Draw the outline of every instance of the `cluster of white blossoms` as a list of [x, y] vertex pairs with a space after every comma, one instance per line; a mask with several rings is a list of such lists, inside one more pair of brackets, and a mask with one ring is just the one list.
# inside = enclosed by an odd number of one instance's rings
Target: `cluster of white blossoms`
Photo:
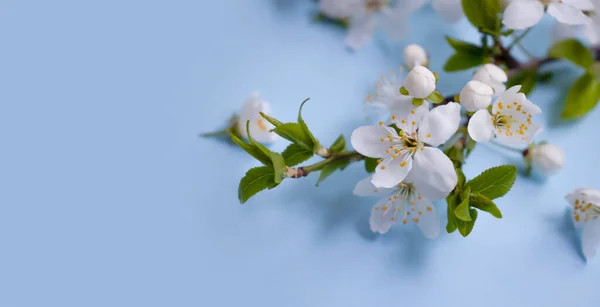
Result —
[[569, 25], [584, 25], [593, 23], [586, 13], [594, 10], [594, 3], [590, 0], [511, 0], [505, 10], [503, 17], [503, 23], [507, 28], [516, 30], [529, 28], [538, 23], [543, 18], [545, 11], [549, 15], [555, 18], [558, 22]]
[[468, 112], [474, 112], [488, 107], [491, 103], [493, 96], [498, 96], [503, 93], [506, 89], [505, 83], [508, 79], [507, 74], [499, 67], [493, 64], [484, 64], [481, 68], [476, 71], [473, 77], [461, 91], [459, 100]]
[[600, 191], [593, 189], [585, 188], [581, 188], [575, 190], [568, 194], [565, 198], [569, 204], [573, 207], [572, 216], [574, 224], [578, 228], [583, 228], [582, 238], [582, 249], [584, 256], [588, 259], [594, 257], [600, 244]]
[[420, 105], [413, 104], [413, 98], [426, 98], [436, 89], [436, 76], [424, 66], [416, 66], [408, 73], [403, 85], [408, 92], [408, 96], [399, 93], [402, 86], [396, 77], [392, 82], [384, 78], [377, 86], [376, 95], [371, 101], [388, 109], [391, 115], [391, 122], [398, 130], [379, 121], [379, 125], [358, 127], [352, 134], [351, 141], [354, 148], [364, 156], [377, 159], [378, 164], [374, 175], [360, 182], [354, 192], [359, 196], [386, 195], [373, 208], [370, 220], [371, 229], [375, 232], [386, 233], [393, 224], [415, 222], [427, 238], [434, 238], [439, 234], [440, 222], [432, 202], [446, 197], [455, 187], [458, 179], [452, 162], [438, 147], [450, 139], [458, 129], [461, 119], [459, 104], [453, 102], [429, 110], [430, 103], [425, 99]]
[[446, 22], [455, 22], [462, 18], [463, 12], [460, 0], [402, 0], [398, 1], [380, 0], [319, 0], [319, 5], [321, 13], [330, 18], [338, 20], [345, 20], [349, 22], [349, 27], [345, 42], [347, 46], [355, 50], [362, 47], [371, 41], [377, 29], [382, 29], [391, 39], [400, 40], [406, 37], [409, 32], [409, 24], [408, 20], [411, 13], [421, 8], [426, 3], [431, 2], [434, 9]]

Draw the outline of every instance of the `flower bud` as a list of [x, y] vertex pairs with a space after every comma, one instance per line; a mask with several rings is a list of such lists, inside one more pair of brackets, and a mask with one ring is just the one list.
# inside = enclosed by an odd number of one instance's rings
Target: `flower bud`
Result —
[[269, 102], [268, 102], [259, 98], [258, 93], [253, 93], [251, 97], [245, 102], [240, 113], [239, 118], [236, 124], [237, 131], [241, 137], [248, 139], [248, 134], [246, 126], [248, 121], [248, 128], [253, 139], [261, 143], [271, 143], [277, 140], [280, 137], [275, 133], [271, 131], [274, 127], [260, 115], [261, 112], [267, 115], [271, 115], [271, 110]]
[[471, 112], [475, 112], [481, 109], [487, 108], [491, 103], [494, 92], [492, 88], [488, 85], [480, 81], [472, 80], [467, 83], [465, 87], [461, 90], [460, 95], [460, 104], [464, 106], [467, 111]]
[[555, 173], [562, 168], [565, 162], [565, 156], [563, 151], [560, 147], [553, 144], [547, 143], [537, 144], [531, 145], [525, 157], [528, 162], [532, 167], [540, 172], [545, 175], [550, 175]]
[[428, 58], [426, 52], [420, 45], [414, 44], [410, 44], [404, 48], [403, 55], [405, 64], [409, 70], [419, 65], [424, 66], [428, 66]]
[[436, 79], [434, 75], [430, 70], [425, 67], [421, 66], [415, 66], [408, 74], [405, 80], [405, 87], [408, 91], [410, 96], [423, 99], [430, 95], [434, 91], [436, 87]]
[[496, 96], [500, 94], [506, 90], [505, 82], [507, 82], [508, 78], [507, 74], [499, 67], [493, 64], [485, 64], [478, 70], [477, 70], [473, 76], [473, 80], [480, 81], [492, 87]]

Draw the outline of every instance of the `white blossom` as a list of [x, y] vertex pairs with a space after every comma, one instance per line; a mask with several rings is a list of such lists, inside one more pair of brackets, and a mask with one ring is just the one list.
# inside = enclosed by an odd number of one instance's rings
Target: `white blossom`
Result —
[[582, 25], [570, 25], [559, 23], [555, 24], [552, 34], [552, 38], [554, 42], [557, 42], [565, 39], [569, 39], [575, 37], [579, 34], [583, 34], [584, 38], [588, 40], [592, 45], [596, 45], [600, 43], [600, 14], [598, 14], [598, 8], [600, 8], [600, 0], [592, 0], [594, 5], [595, 9], [590, 11], [586, 11], [586, 15], [590, 17], [590, 21]]
[[468, 132], [472, 139], [478, 142], [486, 142], [492, 139], [495, 135], [497, 139], [504, 143], [511, 144], [528, 144], [532, 142], [534, 137], [543, 129], [542, 125], [532, 122], [532, 116], [541, 113], [540, 108], [529, 101], [523, 93], [519, 93], [521, 86], [517, 85], [512, 87], [497, 98], [492, 107], [492, 114], [486, 109], [479, 110], [469, 119]]
[[506, 27], [510, 29], [526, 29], [538, 23], [542, 19], [545, 10], [551, 16], [561, 23], [572, 25], [580, 25], [588, 23], [590, 21], [589, 17], [584, 14], [584, 11], [589, 11], [594, 9], [594, 4], [589, 0], [512, 0], [508, 5], [503, 16], [503, 22]]
[[388, 232], [392, 225], [401, 223], [405, 225], [411, 222], [417, 224], [424, 236], [431, 239], [435, 238], [439, 235], [440, 229], [440, 220], [436, 208], [432, 202], [443, 198], [444, 196], [434, 189], [430, 185], [412, 178], [415, 170], [412, 170], [404, 181], [391, 188], [378, 188], [374, 186], [370, 177], [365, 178], [356, 185], [353, 194], [360, 196], [377, 196], [382, 198], [372, 208], [369, 221], [371, 230], [374, 232], [384, 234]]
[[494, 95], [497, 96], [504, 92], [506, 89], [505, 83], [508, 81], [508, 77], [505, 71], [499, 67], [493, 64], [484, 64], [481, 68], [477, 70], [473, 76], [473, 80], [480, 81], [492, 87], [494, 91]]
[[407, 6], [414, 8], [419, 8], [423, 7], [426, 3], [431, 3], [434, 10], [445, 22], [449, 23], [453, 23], [459, 21], [464, 15], [462, 7], [462, 0], [399, 0]]
[[414, 110], [421, 117], [429, 111], [429, 104], [426, 100], [419, 106], [413, 105], [412, 101], [413, 97], [400, 94], [400, 88], [403, 84], [402, 71], [398, 74], [392, 72], [387, 76], [381, 74], [380, 81], [376, 83], [375, 89], [366, 99], [367, 104], [387, 113], [389, 118], [393, 115], [399, 118], [403, 118], [409, 116], [410, 112]]
[[248, 138], [248, 134], [246, 128], [246, 124], [249, 120], [249, 128], [251, 136], [257, 141], [263, 143], [271, 143], [277, 140], [279, 137], [276, 133], [269, 131], [274, 128], [274, 127], [259, 114], [261, 112], [267, 115], [271, 115], [271, 111], [270, 104], [266, 101], [260, 99], [258, 93], [253, 93], [249, 99], [244, 104], [242, 108], [236, 125], [238, 133], [244, 138]]
[[413, 178], [430, 184], [443, 195], [449, 193], [455, 186], [457, 182], [457, 176], [451, 161], [440, 149], [436, 148], [446, 142], [457, 130], [461, 119], [460, 114], [460, 105], [454, 102], [435, 108], [422, 116], [414, 111], [408, 117], [400, 118], [392, 115], [395, 125], [402, 130], [398, 134], [395, 129], [386, 126], [381, 121], [378, 126], [365, 126], [357, 128], [352, 134], [351, 143], [356, 150], [363, 155], [373, 158], [378, 158], [378, 165], [372, 179], [372, 183], [378, 187], [391, 188], [404, 181], [410, 170], [414, 169]]
[[416, 66], [428, 66], [428, 57], [426, 51], [420, 45], [414, 44], [410, 44], [404, 48], [403, 53], [404, 62], [408, 69], [412, 69]]
[[336, 19], [349, 20], [349, 28], [345, 40], [346, 45], [355, 50], [359, 49], [371, 41], [377, 29], [381, 29], [391, 38], [397, 40], [403, 39], [408, 33], [409, 24], [408, 19], [409, 14], [415, 9], [412, 5], [408, 6], [401, 2], [396, 4], [386, 0], [320, 0], [319, 4], [322, 11], [326, 16]]
[[557, 172], [564, 166], [565, 160], [565, 155], [563, 150], [558, 146], [553, 144], [547, 143], [542, 143], [540, 144], [535, 144], [530, 146], [527, 152], [526, 159], [529, 164], [535, 169], [539, 171], [545, 175], [549, 175], [553, 174]]
[[583, 228], [582, 239], [582, 250], [585, 257], [588, 260], [594, 257], [600, 244], [600, 219], [598, 218], [600, 215], [600, 191], [588, 188], [579, 188], [566, 195], [565, 199], [573, 208], [572, 217], [576, 228]]
[[428, 68], [421, 66], [415, 66], [408, 74], [405, 81], [405, 87], [408, 91], [409, 95], [415, 98], [425, 98], [431, 94], [435, 90], [436, 86], [436, 80], [435, 76]]
[[465, 87], [461, 91], [459, 95], [460, 104], [465, 107], [466, 111], [473, 112], [487, 108], [491, 103], [494, 91], [490, 86], [480, 81], [472, 80], [467, 83]]

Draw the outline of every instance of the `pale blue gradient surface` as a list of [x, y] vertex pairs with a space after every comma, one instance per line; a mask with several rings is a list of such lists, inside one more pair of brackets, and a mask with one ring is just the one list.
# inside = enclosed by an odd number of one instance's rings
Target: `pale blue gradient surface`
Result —
[[[573, 188], [584, 186], [600, 188], [598, 172], [598, 136], [600, 108], [576, 124], [548, 126], [540, 136], [564, 147], [569, 160], [563, 172], [543, 183], [519, 177], [515, 190], [498, 202], [505, 217], [500, 221], [482, 213], [470, 237], [444, 233], [434, 241], [425, 240], [416, 228], [397, 227], [384, 237], [371, 234], [367, 224], [372, 200], [350, 195], [355, 183], [366, 175], [361, 165], [354, 165], [315, 188], [316, 177], [286, 181], [277, 189], [262, 193], [244, 205], [237, 203], [237, 184], [247, 169], [258, 164], [239, 150], [219, 142], [197, 138], [197, 133], [219, 128], [254, 90], [260, 90], [281, 120], [294, 120], [299, 103], [307, 97], [313, 98], [305, 108], [305, 119], [318, 137], [327, 144], [365, 122], [361, 103], [379, 75], [401, 66], [401, 45], [379, 40], [354, 54], [343, 48], [343, 31], [309, 21], [315, 5], [309, 0], [269, 1], [117, 0], [92, 1], [70, 0], [5, 0], [0, 3], [0, 277], [0, 307], [43, 306], [299, 306], [600, 306], [600, 258], [586, 264], [579, 252], [579, 242], [566, 214], [563, 196]], [[413, 33], [409, 41], [424, 44], [432, 54], [432, 69], [439, 71], [450, 52], [443, 34], [476, 41], [477, 35], [465, 20], [454, 26], [444, 26], [428, 8], [412, 18]], [[545, 111], [541, 120], [548, 124], [555, 120], [561, 94], [579, 72], [565, 64], [556, 65], [563, 72], [552, 86], [539, 87], [531, 99]], [[520, 161], [519, 157], [479, 145], [465, 168], [470, 178], [489, 166]], [[549, 43], [548, 19], [525, 42], [539, 56]], [[469, 72], [441, 76], [440, 89], [446, 93], [457, 91], [469, 79]], [[272, 147], [281, 151], [285, 141]]]

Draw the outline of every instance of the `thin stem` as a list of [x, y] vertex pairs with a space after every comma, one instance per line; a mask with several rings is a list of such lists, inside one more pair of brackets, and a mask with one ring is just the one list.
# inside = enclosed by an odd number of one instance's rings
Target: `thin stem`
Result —
[[309, 165], [296, 168], [289, 168], [287, 173], [289, 178], [297, 178], [304, 177], [314, 171], [318, 171], [323, 169], [326, 165], [334, 161], [339, 160], [348, 160], [348, 162], [354, 162], [363, 160], [366, 157], [355, 151], [348, 151], [350, 152], [345, 152], [333, 154], [328, 158], [316, 163]]
[[520, 44], [520, 42], [529, 32], [532, 28], [532, 26], [521, 33], [520, 35], [516, 36], [509, 46], [506, 48], [510, 51], [516, 45]]
[[516, 153], [522, 154], [528, 149], [522, 149], [516, 148], [499, 143], [495, 141], [491, 141], [490, 143], [494, 144], [494, 145], [510, 151], [512, 151]]

